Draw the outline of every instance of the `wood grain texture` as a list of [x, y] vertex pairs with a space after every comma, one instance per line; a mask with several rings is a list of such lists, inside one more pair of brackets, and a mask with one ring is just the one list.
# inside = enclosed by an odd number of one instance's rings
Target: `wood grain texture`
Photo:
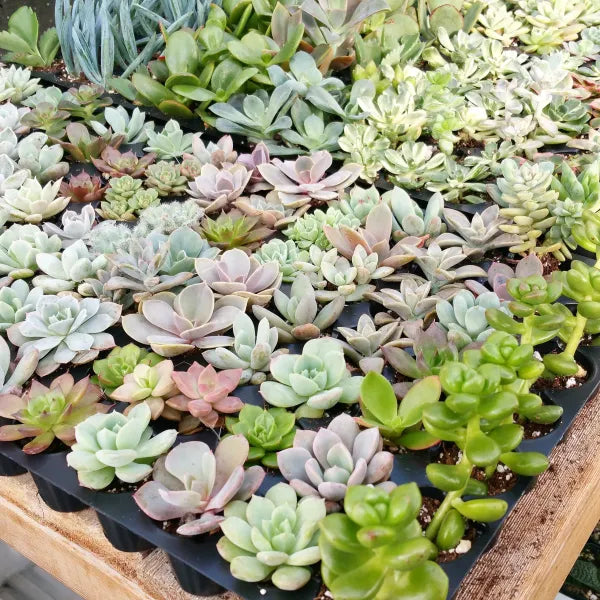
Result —
[[[454, 600], [553, 600], [580, 551], [600, 517], [600, 395], [583, 408], [563, 441], [552, 453], [550, 470], [541, 476], [533, 490], [523, 497], [510, 515], [495, 544], [476, 565], [461, 586]], [[105, 538], [93, 510], [65, 514], [52, 511], [39, 498], [29, 474], [17, 477], [0, 479], [0, 538], [46, 570], [87, 600], [192, 600], [196, 597], [182, 591], [178, 585], [166, 556], [159, 550], [143, 553], [123, 553], [114, 549]], [[236, 600], [236, 595], [228, 592], [211, 600]]]

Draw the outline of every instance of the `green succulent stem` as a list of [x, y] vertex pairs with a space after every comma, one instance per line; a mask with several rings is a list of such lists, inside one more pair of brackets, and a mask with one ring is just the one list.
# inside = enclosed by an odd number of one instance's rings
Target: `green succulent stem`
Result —
[[584, 330], [587, 322], [587, 319], [580, 314], [577, 312], [575, 324], [570, 337], [565, 349], [564, 353], [571, 357], [574, 357], [575, 353], [584, 334]]
[[[435, 540], [437, 535], [446, 515], [453, 507], [453, 503], [461, 498], [468, 484], [468, 480], [464, 487], [458, 490], [448, 492], [433, 517], [425, 532], [426, 537], [431, 540]], [[480, 431], [480, 416], [477, 414], [470, 418], [467, 424], [467, 431], [466, 436], [467, 438], [476, 434]], [[470, 473], [472, 471], [473, 465], [463, 450], [461, 458], [457, 464], [466, 467]]]

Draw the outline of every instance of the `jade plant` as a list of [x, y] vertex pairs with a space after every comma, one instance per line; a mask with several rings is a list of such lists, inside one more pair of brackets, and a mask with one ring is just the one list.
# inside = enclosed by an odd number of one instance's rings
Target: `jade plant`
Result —
[[75, 442], [66, 458], [68, 466], [76, 470], [80, 485], [95, 490], [101, 490], [109, 486], [115, 478], [123, 482], [132, 484], [143, 480], [152, 473], [152, 465], [160, 455], [164, 453], [174, 444], [177, 433], [174, 429], [165, 430], [155, 435], [149, 425], [151, 418], [151, 412], [148, 404], [140, 403], [127, 416], [115, 411], [90, 416], [75, 426]]
[[0, 416], [18, 421], [18, 424], [0, 426], [0, 441], [10, 441], [34, 438], [22, 447], [25, 454], [38, 454], [48, 449], [56, 438], [70, 447], [75, 441], [75, 427], [91, 415], [107, 412], [111, 405], [99, 403], [102, 393], [99, 387], [90, 383], [89, 377], [76, 381], [68, 372], [54, 379], [48, 387], [34, 380], [28, 390], [23, 395], [7, 394], [0, 396]]
[[352, 376], [346, 366], [342, 346], [332, 338], [311, 339], [304, 344], [301, 355], [283, 354], [273, 359], [270, 368], [274, 381], [267, 381], [261, 384], [260, 393], [270, 405], [287, 408], [298, 407], [296, 411], [297, 416], [313, 418], [322, 416], [323, 412], [339, 403], [352, 404], [358, 401], [360, 387], [363, 378], [359, 376]]
[[319, 544], [322, 560], [321, 570], [324, 582], [334, 598], [344, 600], [355, 598], [373, 599], [380, 598], [421, 598], [428, 600], [445, 600], [448, 590], [448, 578], [440, 566], [435, 562], [438, 552], [436, 545], [424, 536], [417, 518], [422, 504], [421, 494], [416, 484], [411, 482], [397, 487], [391, 492], [365, 485], [351, 486], [346, 495], [344, 504], [345, 514], [338, 513], [329, 515], [321, 522]]
[[273, 408], [265, 409], [249, 404], [244, 404], [237, 417], [226, 417], [225, 423], [228, 431], [232, 434], [242, 435], [247, 439], [250, 446], [247, 462], [252, 463], [259, 462], [267, 468], [278, 468], [278, 452], [292, 446], [296, 432], [294, 415], [283, 408]]
[[144, 484], [134, 495], [134, 499], [142, 511], [157, 521], [179, 520], [178, 533], [184, 536], [198, 535], [216, 530], [223, 521], [222, 513], [232, 502], [247, 500], [258, 489], [266, 474], [260, 466], [254, 466], [244, 469], [249, 447], [245, 438], [240, 435], [225, 437], [217, 446], [214, 452], [203, 442], [193, 441], [183, 443], [175, 447], [165, 456], [158, 459], [151, 470], [152, 480]]
[[269, 489], [263, 497], [254, 495], [249, 502], [233, 502], [225, 508], [225, 519], [219, 524], [224, 535], [217, 542], [217, 552], [229, 563], [232, 575], [238, 579], [249, 582], [271, 581], [277, 588], [292, 591], [301, 588], [310, 580], [312, 573], [309, 567], [318, 562], [321, 556], [318, 545], [319, 523], [325, 516], [325, 502], [321, 499], [309, 496], [298, 501], [295, 490], [287, 484], [279, 483]]

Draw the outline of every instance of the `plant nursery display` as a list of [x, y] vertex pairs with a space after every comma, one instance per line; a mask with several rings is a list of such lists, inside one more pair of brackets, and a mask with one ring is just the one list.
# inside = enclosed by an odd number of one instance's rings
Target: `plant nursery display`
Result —
[[43, 501], [58, 511], [95, 509], [108, 540], [121, 551], [164, 550], [183, 589], [209, 596], [228, 589], [246, 600], [387, 600], [443, 600], [451, 598], [535, 477], [549, 469], [551, 453], [600, 383], [600, 6], [592, 0], [405, 0], [260, 0], [112, 2], [56, 0], [55, 25], [41, 33], [35, 10], [23, 5], [0, 34], [0, 70], [0, 476], [31, 471]]

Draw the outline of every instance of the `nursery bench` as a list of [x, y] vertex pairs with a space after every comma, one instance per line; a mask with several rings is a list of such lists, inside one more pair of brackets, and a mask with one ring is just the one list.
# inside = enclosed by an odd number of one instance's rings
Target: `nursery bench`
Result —
[[[551, 454], [551, 468], [540, 476], [534, 488], [522, 498], [507, 520], [495, 544], [474, 567], [461, 586], [454, 600], [553, 600], [582, 548], [600, 517], [600, 394], [581, 410], [563, 441]], [[39, 498], [30, 475], [0, 478], [0, 538], [87, 600], [193, 600], [193, 596], [181, 590], [162, 550], [128, 554], [115, 550], [105, 538], [93, 510], [65, 514], [52, 511]], [[217, 597], [221, 600], [235, 600], [235, 594], [227, 593]]]

